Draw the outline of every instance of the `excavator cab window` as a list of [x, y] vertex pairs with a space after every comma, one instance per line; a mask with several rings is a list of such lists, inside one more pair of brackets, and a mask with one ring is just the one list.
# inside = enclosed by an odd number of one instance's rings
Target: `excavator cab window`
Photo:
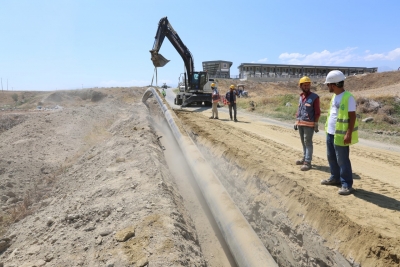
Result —
[[193, 73], [192, 78], [192, 84], [191, 89], [195, 89], [196, 90], [200, 89], [199, 84], [200, 79], [198, 78], [200, 78], [198, 73]]
[[203, 72], [201, 72], [200, 75], [200, 88], [204, 88], [204, 87], [207, 82], [207, 74]]

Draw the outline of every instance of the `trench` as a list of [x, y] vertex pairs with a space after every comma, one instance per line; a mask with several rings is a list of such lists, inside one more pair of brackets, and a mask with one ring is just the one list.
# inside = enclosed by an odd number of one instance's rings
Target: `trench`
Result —
[[166, 119], [170, 130], [173, 134], [185, 159], [189, 166], [205, 200], [233, 257], [238, 267], [247, 266], [249, 267], [262, 265], [268, 267], [273, 267], [278, 266], [264, 245], [260, 240], [246, 219], [237, 207], [207, 162], [182, 126], [174, 121], [180, 121], [166, 104], [158, 92], [153, 88], [148, 88], [143, 96], [142, 101], [146, 102], [149, 97], [154, 97]]
[[168, 125], [163, 118], [154, 118], [153, 125], [159, 138], [160, 142], [164, 149], [165, 158], [169, 169], [174, 178], [179, 191], [184, 201], [184, 205], [190, 214], [196, 229], [200, 246], [208, 266], [224, 267], [237, 266], [231, 253], [206, 202], [185, 159], [175, 139], [170, 130]]

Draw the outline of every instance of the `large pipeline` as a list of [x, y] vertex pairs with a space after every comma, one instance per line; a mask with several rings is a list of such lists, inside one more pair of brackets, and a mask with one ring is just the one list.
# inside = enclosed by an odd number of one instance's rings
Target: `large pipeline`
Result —
[[142, 98], [143, 103], [150, 97], [154, 96], [160, 107], [188, 163], [199, 187], [230, 250], [236, 262], [239, 267], [279, 267], [274, 260], [243, 215], [237, 207], [228, 193], [204, 158], [193, 141], [185, 131], [175, 122], [179, 121], [175, 114], [161, 97], [156, 89], [151, 87], [147, 89]]

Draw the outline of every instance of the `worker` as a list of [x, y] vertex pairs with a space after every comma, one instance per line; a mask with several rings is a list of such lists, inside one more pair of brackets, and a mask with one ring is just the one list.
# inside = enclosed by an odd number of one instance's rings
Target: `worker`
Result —
[[344, 74], [338, 70], [333, 70], [328, 73], [325, 83], [330, 91], [333, 95], [331, 100], [325, 125], [327, 152], [327, 156], [331, 174], [329, 179], [320, 181], [322, 185], [341, 185], [341, 187], [338, 191], [338, 194], [343, 195], [348, 195], [354, 192], [353, 186], [352, 167], [349, 157], [350, 151], [350, 146], [358, 142], [358, 123], [356, 115], [356, 104], [354, 96], [349, 92], [344, 89], [344, 81], [346, 78]]
[[[225, 95], [228, 104], [230, 117], [231, 121], [234, 118], [234, 121], [237, 122], [237, 114], [236, 99], [237, 93], [234, 85], [230, 85], [230, 90], [226, 93], [226, 97]], [[234, 116], [233, 118], [232, 115], [232, 108], [234, 112]]]
[[311, 169], [311, 164], [313, 153], [313, 133], [319, 131], [318, 126], [318, 121], [321, 113], [320, 108], [320, 100], [318, 95], [310, 91], [311, 85], [311, 80], [308, 76], [303, 76], [299, 81], [299, 88], [301, 89], [301, 93], [299, 99], [298, 109], [296, 113], [296, 121], [294, 127], [294, 129], [299, 131], [301, 141], [303, 150], [303, 157], [299, 160], [296, 161], [296, 165], [302, 165], [300, 169], [302, 171], [307, 171]]
[[219, 119], [218, 116], [218, 109], [217, 109], [219, 101], [220, 101], [220, 96], [217, 87], [216, 88], [215, 83], [212, 83], [211, 85], [212, 91], [213, 89], [212, 96], [212, 117], [211, 115], [210, 119]]
[[166, 92], [164, 88], [162, 88], [162, 94], [164, 98], [166, 96]]

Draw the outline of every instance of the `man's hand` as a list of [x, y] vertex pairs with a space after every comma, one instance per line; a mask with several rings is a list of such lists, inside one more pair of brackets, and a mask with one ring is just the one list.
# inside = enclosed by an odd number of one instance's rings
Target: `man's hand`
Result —
[[298, 130], [298, 125], [296, 124], [294, 124], [294, 130], [298, 131], [296, 130]]
[[352, 136], [350, 132], [348, 131], [347, 131], [344, 137], [344, 144], [351, 144], [351, 141], [352, 137], [351, 139]]
[[315, 122], [314, 126], [314, 130], [316, 133], [319, 132], [318, 123], [319, 122]]

